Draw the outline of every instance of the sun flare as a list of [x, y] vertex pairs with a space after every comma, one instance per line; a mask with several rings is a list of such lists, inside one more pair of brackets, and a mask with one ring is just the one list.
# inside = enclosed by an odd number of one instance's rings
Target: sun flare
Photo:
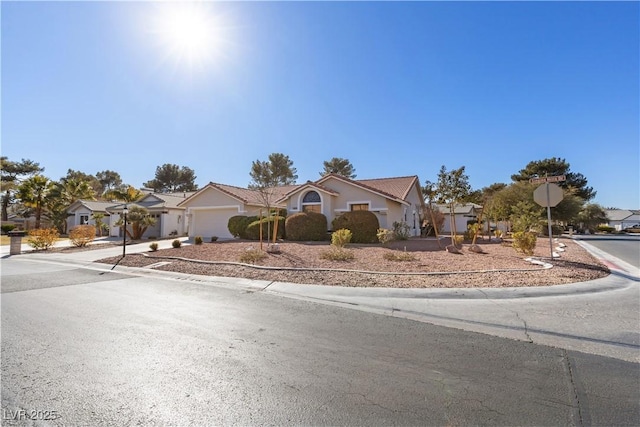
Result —
[[177, 63], [185, 63], [191, 68], [203, 68], [222, 54], [222, 45], [224, 41], [223, 32], [224, 28], [219, 21], [219, 17], [215, 16], [207, 7], [207, 3], [189, 2], [180, 3], [162, 4], [152, 23], [152, 30], [165, 56]]

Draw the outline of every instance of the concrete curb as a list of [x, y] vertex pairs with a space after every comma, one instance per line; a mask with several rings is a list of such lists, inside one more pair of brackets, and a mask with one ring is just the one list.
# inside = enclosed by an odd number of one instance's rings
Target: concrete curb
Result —
[[[56, 264], [124, 274], [153, 278], [167, 279], [256, 291], [260, 291], [315, 300], [346, 302], [351, 298], [358, 299], [450, 299], [467, 300], [532, 298], [588, 294], [624, 289], [632, 285], [632, 281], [639, 281], [640, 279], [623, 272], [613, 270], [609, 276], [591, 281], [567, 284], [529, 287], [487, 288], [463, 288], [413, 289], [329, 286], [325, 285], [291, 283], [228, 277], [198, 275], [157, 270], [148, 268], [117, 266], [112, 269], [112, 265], [98, 263], [94, 260], [119, 255], [119, 249], [110, 249], [64, 254], [31, 253], [24, 259], [29, 259]], [[145, 243], [144, 247], [134, 248], [129, 252], [134, 253], [138, 250], [148, 250]], [[106, 250], [114, 253], [105, 255]], [[79, 256], [93, 253], [93, 256]]]

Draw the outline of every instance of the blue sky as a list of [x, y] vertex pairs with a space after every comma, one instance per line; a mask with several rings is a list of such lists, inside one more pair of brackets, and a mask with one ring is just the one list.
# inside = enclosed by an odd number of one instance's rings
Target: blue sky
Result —
[[107, 169], [118, 171], [125, 182], [138, 186], [154, 177], [156, 166], [171, 163], [194, 168], [200, 187], [211, 181], [246, 187], [252, 162], [279, 151], [292, 158], [301, 182], [318, 179], [323, 161], [335, 157], [349, 158], [361, 179], [418, 174], [421, 181], [436, 180], [441, 164], [452, 170], [464, 165], [474, 189], [505, 181], [529, 162], [554, 157], [566, 158], [573, 172], [582, 173], [598, 193], [594, 201], [608, 207], [640, 209], [639, 6], [637, 2], [284, 2], [201, 3], [191, 7], [215, 29], [208, 43], [189, 53], [168, 30], [167, 5], [149, 2], [1, 2], [2, 154], [13, 160], [25, 158], [40, 162], [49, 178], [58, 179], [70, 168], [92, 174]]

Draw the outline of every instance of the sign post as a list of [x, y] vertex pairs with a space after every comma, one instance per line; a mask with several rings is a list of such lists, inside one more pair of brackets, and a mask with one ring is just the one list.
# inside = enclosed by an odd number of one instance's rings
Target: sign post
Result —
[[553, 242], [551, 220], [551, 213], [550, 208], [555, 206], [561, 202], [564, 197], [563, 191], [555, 182], [565, 181], [566, 179], [565, 175], [561, 175], [557, 176], [536, 178], [531, 178], [530, 182], [534, 184], [544, 183], [541, 185], [533, 192], [534, 201], [541, 206], [547, 208], [548, 231], [550, 247], [550, 255], [553, 259]]

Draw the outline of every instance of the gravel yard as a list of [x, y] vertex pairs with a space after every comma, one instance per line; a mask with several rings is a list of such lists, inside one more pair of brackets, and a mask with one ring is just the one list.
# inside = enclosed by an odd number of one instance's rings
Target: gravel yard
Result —
[[[249, 250], [260, 250], [260, 243], [253, 241], [231, 241], [186, 245], [179, 248], [126, 256], [119, 265], [138, 267], [145, 267], [163, 261], [168, 263], [154, 269], [193, 274], [243, 278], [309, 284], [372, 287], [422, 288], [483, 287], [539, 286], [555, 285], [593, 280], [608, 275], [610, 271], [571, 239], [559, 239], [566, 247], [560, 258], [550, 261], [548, 239], [540, 238], [533, 257], [545, 260], [554, 266], [549, 270], [524, 260], [528, 257], [518, 253], [509, 244], [486, 240], [477, 242], [485, 253], [480, 254], [469, 251], [469, 245], [464, 245], [460, 254], [449, 253], [440, 248], [435, 240], [428, 239], [414, 239], [392, 243], [388, 248], [378, 245], [351, 245], [347, 248], [355, 257], [350, 261], [334, 261], [322, 258], [322, 254], [330, 249], [330, 244], [324, 243], [279, 242], [280, 253], [269, 253], [254, 266], [240, 265], [240, 257]], [[413, 259], [408, 261], [394, 261], [386, 259], [384, 255], [392, 253]], [[98, 261], [112, 265], [119, 260], [119, 256]], [[268, 248], [265, 242], [262, 249]]]

